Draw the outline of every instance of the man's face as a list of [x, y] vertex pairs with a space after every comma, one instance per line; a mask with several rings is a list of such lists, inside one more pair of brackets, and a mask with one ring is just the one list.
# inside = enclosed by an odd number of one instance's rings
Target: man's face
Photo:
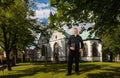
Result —
[[76, 35], [78, 34], [78, 30], [77, 29], [73, 29], [73, 34]]

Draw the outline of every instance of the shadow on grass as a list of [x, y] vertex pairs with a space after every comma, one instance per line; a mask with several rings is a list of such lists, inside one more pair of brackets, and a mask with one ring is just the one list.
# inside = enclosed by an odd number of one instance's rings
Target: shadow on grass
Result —
[[[0, 76], [0, 78], [21, 78], [21, 77], [25, 77], [25, 76], [32, 76], [36, 74], [43, 72], [43, 73], [49, 73], [49, 72], [52, 72], [52, 74], [56, 74], [56, 73], [65, 72], [66, 71], [66, 68], [67, 67], [66, 64], [49, 64], [46, 66], [43, 64], [34, 63], [33, 65], [34, 65], [34, 67], [30, 67], [31, 68], [25, 69], [25, 70], [13, 70], [15, 73], [13, 73], [11, 72], [11, 75], [9, 74], [8, 75]], [[20, 69], [20, 67], [22, 66], [23, 68], [24, 66], [27, 65], [27, 66], [30, 66], [28, 64], [26, 64], [25, 65], [23, 64], [21, 66], [20, 65], [18, 65], [18, 68]], [[17, 66], [15, 66], [16, 68]], [[20, 66], [20, 67], [19, 66]], [[14, 69], [14, 68], [13, 69]]]
[[87, 74], [88, 78], [120, 78], [120, 67], [110, 67], [109, 69], [102, 69], [106, 71], [107, 70], [107, 72], [102, 72], [89, 74], [88, 75]]
[[[42, 72], [43, 73], [49, 73], [50, 72], [54, 75], [55, 74], [62, 73], [62, 72], [66, 73], [67, 69], [67, 64], [64, 63], [63, 65], [63, 63], [59, 64], [48, 64], [46, 67], [44, 64], [34, 63], [34, 67], [29, 68], [24, 70], [15, 70], [17, 74], [8, 75], [2, 76], [0, 78], [19, 78], [27, 76], [33, 76], [34, 75]], [[84, 64], [80, 64], [80, 70], [81, 74], [87, 72], [91, 71], [92, 70], [100, 69], [102, 70], [113, 71], [111, 72], [107, 72], [97, 73], [97, 72], [94, 74], [88, 74], [88, 78], [114, 78], [114, 77], [119, 75], [120, 73], [117, 73], [120, 71], [116, 70], [119, 68], [112, 67], [111, 69], [101, 69], [103, 68], [109, 66], [107, 65], [101, 65], [93, 64], [87, 63], [89, 64], [84, 63], [86, 64], [82, 63]], [[74, 69], [74, 64], [73, 67]], [[21, 73], [23, 74], [18, 74]], [[24, 68], [24, 65], [23, 66]]]

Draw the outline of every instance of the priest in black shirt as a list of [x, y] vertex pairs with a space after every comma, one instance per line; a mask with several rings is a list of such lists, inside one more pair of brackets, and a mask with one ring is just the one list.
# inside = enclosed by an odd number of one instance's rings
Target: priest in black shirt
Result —
[[67, 75], [71, 75], [72, 69], [73, 60], [74, 58], [75, 65], [75, 69], [76, 75], [79, 75], [79, 64], [80, 52], [82, 52], [84, 47], [83, 41], [81, 37], [81, 36], [78, 35], [78, 30], [79, 29], [75, 28], [73, 30], [73, 35], [71, 35], [68, 41], [69, 50], [68, 63], [68, 71], [66, 75], [69, 76]]

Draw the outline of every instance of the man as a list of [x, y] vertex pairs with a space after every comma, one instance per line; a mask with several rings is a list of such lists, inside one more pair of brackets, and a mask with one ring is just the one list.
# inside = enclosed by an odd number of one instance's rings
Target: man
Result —
[[78, 30], [79, 29], [75, 28], [73, 30], [73, 35], [71, 35], [68, 41], [69, 50], [68, 63], [68, 71], [66, 75], [68, 76], [71, 75], [72, 70], [72, 66], [73, 60], [74, 58], [75, 64], [75, 69], [76, 75], [79, 75], [79, 62], [80, 52], [83, 51], [83, 47], [84, 47], [82, 38], [80, 38], [82, 37], [78, 35]]

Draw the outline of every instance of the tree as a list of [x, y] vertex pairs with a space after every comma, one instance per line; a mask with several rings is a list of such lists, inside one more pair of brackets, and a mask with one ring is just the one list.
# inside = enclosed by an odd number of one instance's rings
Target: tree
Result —
[[1, 47], [0, 49], [0, 53], [4, 52], [4, 51]]
[[[51, 17], [51, 23], [55, 25], [56, 26], [60, 26], [67, 25], [68, 27], [72, 27], [74, 25], [78, 25], [80, 23], [86, 22], [90, 22], [95, 23], [94, 27], [92, 28], [95, 30], [96, 34], [100, 35], [104, 33], [103, 32], [107, 33], [114, 27], [120, 24], [119, 21], [120, 23], [120, 16], [119, 18], [120, 12], [120, 4], [118, 0], [50, 0], [50, 2], [51, 6], [55, 7], [57, 9], [57, 13]], [[107, 32], [106, 30], [107, 28]]]
[[79, 23], [84, 23], [82, 22], [89, 23], [95, 23], [95, 24], [92, 28], [92, 29], [90, 28], [91, 31], [90, 34], [95, 33], [95, 35], [101, 38], [103, 42], [103, 49], [104, 51], [108, 51], [111, 56], [111, 61], [113, 57], [112, 55], [115, 54], [113, 55], [117, 54], [118, 50], [120, 50], [119, 45], [120, 37], [119, 33], [120, 19], [120, 2], [117, 0], [50, 0], [50, 4], [57, 9], [57, 13], [54, 15], [50, 17], [50, 24], [52, 24], [58, 27], [63, 27], [61, 26], [68, 25], [66, 26], [71, 27], [75, 25], [79, 25]]
[[6, 54], [6, 58], [8, 70], [11, 71], [11, 64], [9, 56], [10, 52], [14, 49], [19, 47], [20, 48], [24, 46], [25, 47], [34, 40], [33, 39], [33, 38], [31, 34], [33, 34], [30, 31], [31, 25], [32, 27], [31, 22], [31, 20], [27, 18], [30, 16], [30, 12], [31, 12], [29, 8], [28, 0], [1, 0], [0, 3], [0, 12], [1, 10], [0, 17], [0, 21], [1, 19], [0, 24], [0, 46], [5, 50]]
[[[105, 34], [101, 37], [103, 46], [103, 55], [110, 55], [110, 61], [113, 61], [114, 57], [118, 54], [120, 54], [120, 45], [119, 47], [120, 41], [120, 26], [117, 26], [117, 27], [113, 29], [112, 34], [107, 35]], [[104, 57], [103, 56], [103, 58], [104, 58]]]

